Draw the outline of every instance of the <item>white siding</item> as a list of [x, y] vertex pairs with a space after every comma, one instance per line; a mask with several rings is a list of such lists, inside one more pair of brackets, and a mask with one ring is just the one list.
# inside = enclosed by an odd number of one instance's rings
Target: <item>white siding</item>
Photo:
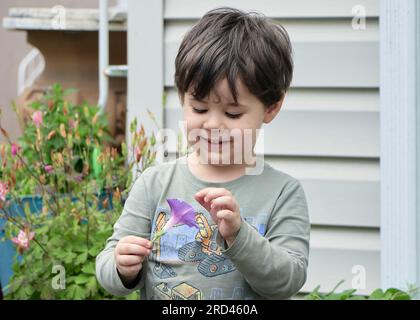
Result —
[[[347, 281], [341, 288], [351, 288], [352, 267], [358, 265], [364, 266], [366, 271], [366, 289], [358, 291], [365, 294], [380, 286], [379, 197], [379, 39], [378, 25], [379, 0], [318, 0], [265, 0], [221, 1], [165, 0], [164, 5], [164, 81], [167, 100], [164, 116], [166, 127], [177, 128], [177, 121], [181, 119], [181, 108], [173, 85], [174, 59], [183, 34], [204, 12], [219, 6], [231, 6], [242, 9], [262, 12], [285, 26], [291, 37], [294, 49], [296, 70], [292, 87], [278, 118], [265, 129], [267, 161], [277, 168], [293, 175], [302, 181], [309, 203], [312, 226], [311, 249], [308, 279], [302, 291], [307, 293], [320, 283], [322, 291], [328, 291], [343, 278]], [[365, 30], [352, 30], [352, 8], [356, 5], [364, 5], [367, 17]]]

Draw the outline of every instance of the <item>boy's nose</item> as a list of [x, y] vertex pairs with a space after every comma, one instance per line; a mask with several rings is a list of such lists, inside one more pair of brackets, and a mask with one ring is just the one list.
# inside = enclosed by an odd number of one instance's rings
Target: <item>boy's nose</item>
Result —
[[216, 114], [212, 114], [214, 115], [209, 115], [209, 116], [205, 121], [203, 124], [203, 128], [209, 130], [222, 130], [223, 125], [221, 120], [219, 116]]

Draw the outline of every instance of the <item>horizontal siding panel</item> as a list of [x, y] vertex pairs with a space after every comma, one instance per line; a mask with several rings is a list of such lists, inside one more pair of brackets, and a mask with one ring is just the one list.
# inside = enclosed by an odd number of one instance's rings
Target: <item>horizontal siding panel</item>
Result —
[[380, 275], [379, 271], [380, 261], [380, 234], [378, 229], [341, 228], [323, 227], [313, 226], [311, 230], [310, 252], [307, 281], [300, 292], [311, 292], [316, 286], [321, 285], [320, 292], [327, 292], [333, 289], [336, 284], [342, 280], [347, 281], [336, 291], [342, 291], [346, 289], [351, 289], [352, 278], [356, 275], [352, 273], [353, 266], [364, 266], [366, 273], [366, 288], [358, 291], [361, 294], [368, 294], [380, 286]]
[[[273, 123], [264, 127], [264, 151], [266, 155], [320, 156], [341, 157], [379, 157], [379, 113], [375, 112], [333, 112], [325, 111], [321, 112], [301, 111], [283, 111]], [[165, 111], [166, 127], [175, 130], [179, 127], [179, 121], [182, 121], [182, 110], [167, 108]]]
[[360, 181], [316, 180], [301, 179], [302, 185], [305, 191], [307, 198], [311, 223], [318, 225], [365, 227], [380, 227], [380, 210], [379, 206], [380, 192], [379, 182]]
[[379, 157], [379, 113], [375, 112], [333, 112], [325, 111], [321, 112], [303, 111], [283, 111], [273, 123], [264, 127], [264, 146], [265, 154], [270, 155], [320, 156], [341, 157]]
[[367, 17], [377, 17], [379, 14], [379, 0], [359, 0], [356, 2], [353, 0], [319, 0], [315, 1], [311, 0], [262, 0], [258, 1], [252, 0], [243, 0], [239, 1], [231, 0], [208, 0], [204, 1], [188, 0], [166, 0], [164, 7], [164, 15], [165, 19], [196, 19], [200, 17], [208, 11], [217, 7], [228, 6], [248, 11], [258, 11], [270, 17], [299, 18], [314, 18], [321, 17], [325, 18], [348, 17], [353, 17], [352, 8], [356, 5], [360, 5], [365, 6]]
[[264, 159], [275, 168], [283, 171], [299, 179], [331, 180], [362, 181], [371, 181], [376, 182], [380, 180], [379, 159], [355, 159], [343, 158], [307, 157], [264, 156]]
[[287, 94], [281, 110], [291, 110], [326, 111], [370, 111], [379, 112], [379, 89], [327, 89], [319, 88], [315, 89], [301, 88], [290, 89]]
[[[338, 42], [349, 41], [357, 42], [364, 41], [379, 42], [379, 18], [374, 18], [366, 19], [366, 29], [352, 29], [352, 19], [348, 19], [276, 19], [272, 21], [283, 26], [287, 31], [292, 41], [301, 42], [307, 41], [314, 42], [319, 41], [323, 42], [328, 41], [334, 41]], [[165, 42], [180, 42], [185, 34], [192, 26], [196, 21], [186, 20], [165, 20], [165, 31], [164, 36]]]
[[[293, 45], [295, 65], [294, 78], [293, 77], [292, 87], [309, 87], [320, 88], [324, 87], [337, 88], [377, 88], [379, 85], [379, 62], [378, 58], [379, 50], [379, 42], [294, 42]], [[170, 87], [174, 87], [175, 59], [180, 43], [178, 42], [169, 42], [165, 44], [164, 70], [165, 86]]]
[[379, 250], [355, 250], [339, 248], [340, 249], [316, 248], [311, 248], [308, 269], [307, 280], [300, 292], [309, 292], [315, 289], [319, 285], [321, 285], [320, 292], [330, 292], [340, 280], [345, 280], [345, 283], [340, 286], [336, 292], [340, 292], [348, 289], [352, 289], [352, 279], [357, 275], [352, 273], [354, 266], [363, 266], [366, 273], [366, 287], [357, 291], [360, 294], [369, 294], [375, 289], [380, 287], [380, 254]]
[[293, 45], [295, 65], [294, 76], [292, 87], [327, 87], [334, 88], [338, 87], [373, 88], [379, 87], [379, 42], [318, 42], [314, 43], [306, 42], [294, 42]]
[[315, 225], [333, 226], [380, 227], [380, 205], [379, 160], [368, 160], [330, 159], [265, 157], [266, 161], [275, 168], [295, 177], [301, 181], [307, 198], [311, 223]]

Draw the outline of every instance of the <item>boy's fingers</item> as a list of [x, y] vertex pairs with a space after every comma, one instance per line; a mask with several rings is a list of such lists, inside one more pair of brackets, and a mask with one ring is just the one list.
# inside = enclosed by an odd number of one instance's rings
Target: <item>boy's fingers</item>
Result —
[[208, 211], [210, 211], [210, 203], [206, 203], [204, 200], [205, 193], [204, 193], [200, 195], [197, 195], [196, 193], [195, 197], [196, 201], [200, 203], [200, 205], [201, 205]]
[[231, 221], [233, 218], [233, 212], [229, 210], [222, 210], [217, 212], [217, 218], [219, 219], [223, 219], [227, 221]]
[[141, 268], [141, 267], [138, 263], [137, 265], [127, 266], [122, 266], [117, 269], [123, 274], [128, 274], [137, 273]]
[[123, 239], [124, 244], [125, 243], [127, 243], [134, 244], [148, 248], [152, 248], [152, 242], [147, 239], [139, 237], [133, 236], [128, 236]]
[[227, 190], [223, 188], [213, 188], [212, 190], [208, 191], [205, 197], [204, 196], [204, 201], [207, 202], [207, 203], [212, 201], [213, 199], [218, 198], [224, 196], [230, 195], [230, 192]]
[[127, 267], [137, 265], [143, 262], [144, 258], [143, 256], [131, 255], [122, 255], [118, 257], [117, 258], [117, 262], [119, 265]]
[[210, 208], [215, 210], [222, 209], [227, 209], [233, 211], [237, 210], [236, 209], [236, 201], [230, 196], [222, 196], [213, 200], [211, 204]]
[[150, 249], [144, 247], [136, 244], [126, 243], [124, 243], [119, 246], [118, 254], [123, 255], [134, 255], [145, 256], [150, 254]]
[[195, 196], [196, 200], [208, 211], [210, 212], [211, 210], [211, 202], [215, 199], [220, 197], [232, 195], [231, 194], [227, 189], [221, 188], [206, 188], [198, 192]]
[[195, 194], [195, 196], [201, 197], [206, 194], [207, 194], [207, 192], [211, 190], [212, 189], [213, 189], [212, 187], [209, 187], [202, 189]]

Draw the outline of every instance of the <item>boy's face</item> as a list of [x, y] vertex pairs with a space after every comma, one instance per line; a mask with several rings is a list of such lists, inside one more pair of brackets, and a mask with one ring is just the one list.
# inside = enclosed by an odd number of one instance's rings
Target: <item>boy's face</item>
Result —
[[253, 159], [253, 150], [258, 136], [257, 129], [260, 129], [263, 123], [268, 123], [272, 121], [281, 108], [282, 100], [267, 108], [263, 104], [257, 97], [250, 93], [246, 86], [239, 80], [237, 82], [238, 105], [234, 105], [234, 100], [230, 92], [227, 80], [219, 81], [208, 97], [198, 102], [191, 94], [191, 92], [187, 92], [184, 98], [184, 123], [187, 134], [189, 146], [193, 145], [197, 151], [202, 163], [215, 165], [248, 164], [247, 160]]

